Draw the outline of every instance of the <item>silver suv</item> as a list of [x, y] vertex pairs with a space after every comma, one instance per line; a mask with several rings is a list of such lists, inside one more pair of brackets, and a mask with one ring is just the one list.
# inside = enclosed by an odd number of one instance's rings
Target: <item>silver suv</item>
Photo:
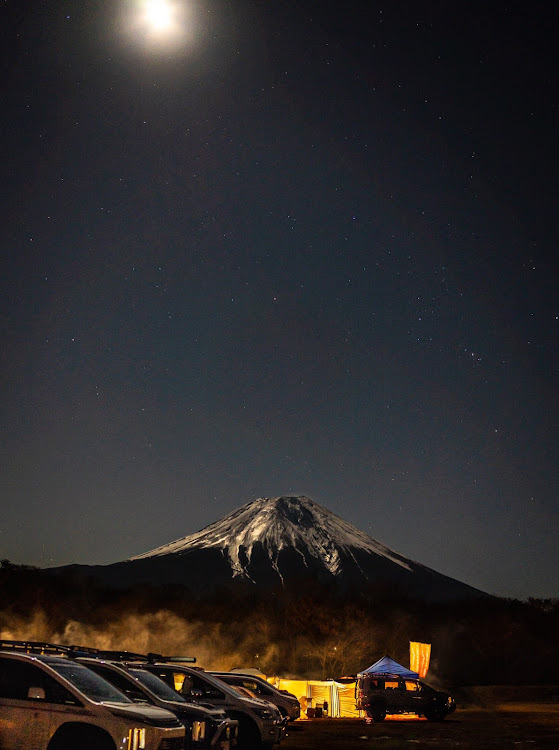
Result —
[[185, 729], [176, 716], [167, 710], [152, 706], [138, 706], [105, 680], [92, 672], [86, 667], [62, 656], [43, 654], [18, 653], [17, 648], [4, 641], [0, 641], [0, 749], [5, 750], [129, 750], [182, 750], [185, 736]]

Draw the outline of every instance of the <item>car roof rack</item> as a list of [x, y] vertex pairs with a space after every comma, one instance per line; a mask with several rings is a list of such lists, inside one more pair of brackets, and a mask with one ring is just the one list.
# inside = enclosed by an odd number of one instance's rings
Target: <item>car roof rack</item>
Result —
[[107, 650], [99, 649], [77, 645], [73, 645], [69, 647], [70, 655], [76, 657], [87, 657], [103, 659], [112, 661], [135, 662], [146, 662], [150, 663], [163, 662], [170, 662], [187, 663], [191, 664], [196, 662], [196, 657], [186, 656], [166, 656], [155, 653], [141, 654], [134, 652], [123, 650]]
[[43, 655], [64, 655], [72, 658], [87, 657], [126, 662], [145, 662], [152, 663], [161, 662], [194, 664], [197, 657], [187, 656], [167, 656], [155, 653], [142, 654], [124, 650], [107, 650], [78, 645], [66, 645], [40, 641], [31, 641], [0, 639], [0, 650]]
[[160, 662], [173, 663], [193, 664], [196, 663], [196, 657], [179, 655], [163, 655], [152, 653], [148, 653], [147, 658], [152, 663], [156, 661]]
[[124, 650], [116, 650], [100, 649], [79, 645], [72, 645], [70, 648], [72, 657], [86, 657], [102, 659], [113, 661], [147, 661], [146, 655]]
[[0, 650], [7, 651], [12, 651], [20, 653], [47, 655], [69, 655], [71, 651], [71, 647], [60, 644], [54, 644], [49, 642], [16, 640], [8, 640], [2, 639], [0, 642]]

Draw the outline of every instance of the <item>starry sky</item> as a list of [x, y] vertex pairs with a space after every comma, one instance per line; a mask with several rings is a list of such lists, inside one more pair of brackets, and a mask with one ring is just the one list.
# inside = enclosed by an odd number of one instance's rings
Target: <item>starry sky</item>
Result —
[[517, 598], [559, 596], [558, 412], [557, 187], [558, 92], [553, 14], [547, 3], [288, 0], [176, 0], [167, 31], [148, 26], [140, 0], [3, 0], [0, 11], [2, 65], [0, 275], [0, 558], [37, 566], [113, 563], [191, 533], [261, 495], [304, 494], [404, 555], [490, 593]]

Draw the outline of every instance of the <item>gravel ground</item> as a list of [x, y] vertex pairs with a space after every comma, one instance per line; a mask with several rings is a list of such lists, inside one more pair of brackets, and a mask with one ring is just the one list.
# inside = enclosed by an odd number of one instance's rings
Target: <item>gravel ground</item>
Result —
[[382, 750], [393, 750], [397, 748], [457, 748], [463, 750], [505, 750], [512, 747], [516, 750], [548, 748], [559, 750], [559, 705], [508, 704], [484, 709], [479, 708], [459, 710], [440, 723], [430, 723], [422, 719], [387, 719], [381, 723], [370, 725], [359, 719], [330, 719], [326, 718], [297, 722], [288, 728], [287, 735], [281, 745], [282, 750], [345, 750], [369, 747]]

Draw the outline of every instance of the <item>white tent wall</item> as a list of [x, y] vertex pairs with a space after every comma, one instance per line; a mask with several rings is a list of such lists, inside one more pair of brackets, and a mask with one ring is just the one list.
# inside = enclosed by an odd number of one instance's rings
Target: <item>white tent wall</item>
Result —
[[346, 717], [359, 717], [363, 714], [355, 708], [355, 682], [347, 684], [339, 683], [333, 680], [319, 681], [290, 680], [277, 678], [273, 683], [277, 688], [288, 691], [295, 695], [299, 701], [301, 709], [306, 717], [307, 708], [323, 707], [324, 702], [328, 702], [328, 716], [335, 718]]
[[353, 717], [358, 718], [363, 716], [364, 714], [356, 708], [356, 700], [355, 696], [356, 686], [356, 681], [348, 684], [338, 684], [338, 690], [340, 709], [340, 717]]

